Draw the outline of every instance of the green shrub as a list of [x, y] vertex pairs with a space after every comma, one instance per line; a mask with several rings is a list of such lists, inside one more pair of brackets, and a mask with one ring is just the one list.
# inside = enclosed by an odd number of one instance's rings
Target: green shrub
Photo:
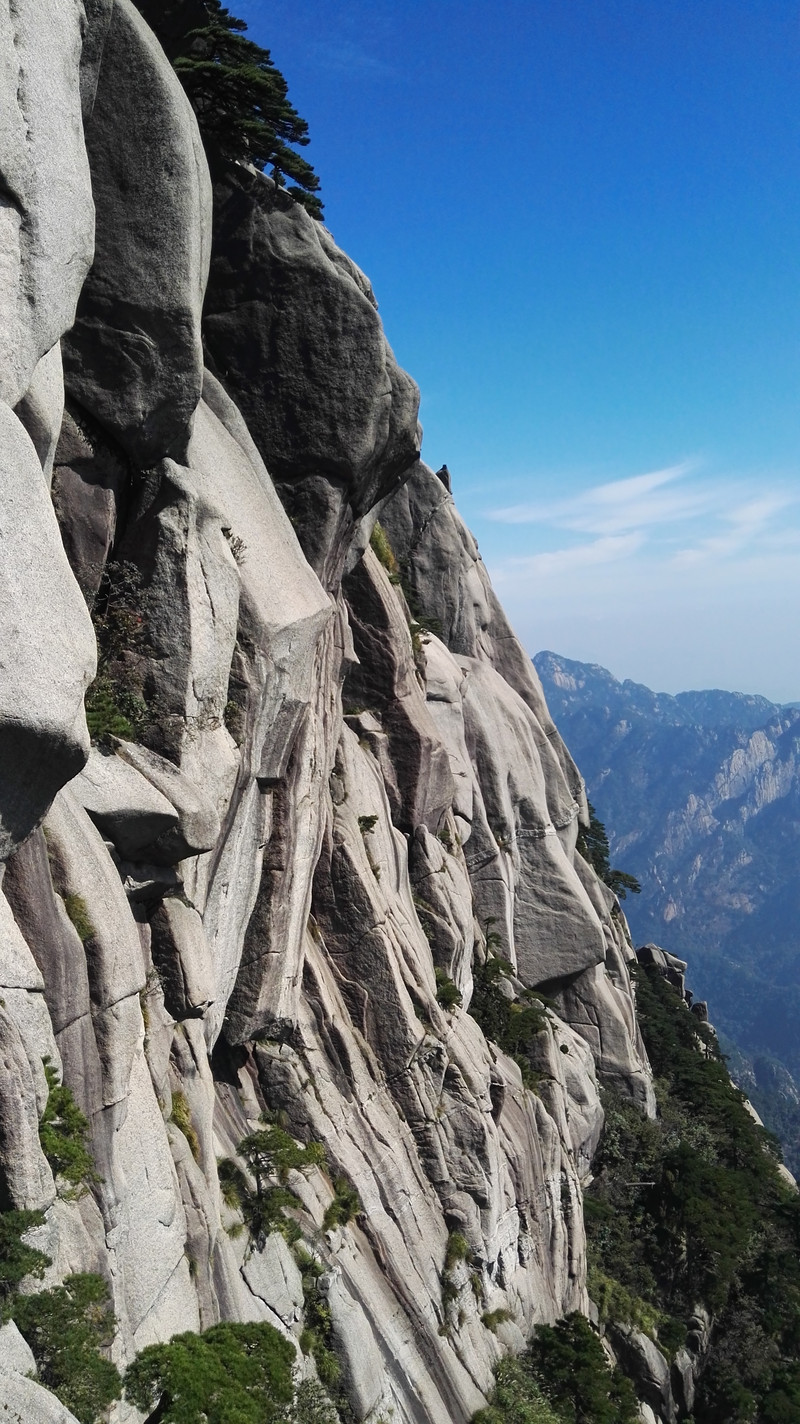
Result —
[[532, 1370], [555, 1407], [565, 1420], [579, 1424], [636, 1424], [638, 1413], [637, 1401], [631, 1384], [618, 1369], [610, 1369], [600, 1341], [584, 1316], [575, 1313], [551, 1326], [538, 1326], [527, 1355]]
[[347, 1225], [358, 1216], [362, 1209], [360, 1198], [354, 1187], [344, 1177], [335, 1177], [334, 1182], [334, 1198], [325, 1211], [322, 1226], [325, 1231], [341, 1226]]
[[85, 699], [85, 713], [88, 730], [93, 743], [100, 743], [111, 738], [118, 738], [131, 741], [136, 739], [136, 725], [137, 717], [133, 720], [126, 715], [119, 704], [123, 699], [108, 676], [100, 674], [92, 683], [87, 691]]
[[700, 1379], [694, 1417], [703, 1424], [723, 1424], [746, 1419], [765, 1424], [800, 1416], [793, 1396], [800, 1398], [800, 1200], [778, 1175], [774, 1141], [750, 1117], [743, 1096], [731, 1083], [712, 1032], [689, 1012], [678, 993], [653, 969], [634, 968], [639, 1022], [656, 1077], [658, 1120], [650, 1122], [635, 1105], [612, 1092], [604, 1092], [606, 1122], [584, 1206], [594, 1291], [599, 1277], [610, 1278], [603, 1309], [609, 1318], [631, 1319], [643, 1329], [647, 1307], [658, 1317], [657, 1335], [660, 1348], [670, 1354], [685, 1340], [685, 1323], [699, 1302], [716, 1316], [713, 1346]]
[[653, 1339], [659, 1338], [659, 1330], [662, 1324], [667, 1324], [669, 1319], [656, 1307], [634, 1294], [619, 1282], [594, 1266], [590, 1266], [587, 1283], [588, 1292], [597, 1307], [602, 1322], [614, 1321], [630, 1325], [643, 1332]]
[[513, 973], [511, 964], [493, 951], [495, 942], [499, 943], [499, 936], [493, 935], [486, 934], [489, 951], [483, 964], [473, 963], [473, 995], [468, 1012], [478, 1023], [486, 1037], [494, 1042], [519, 1065], [524, 1085], [534, 1090], [541, 1078], [532, 1065], [530, 1055], [537, 1037], [548, 1025], [546, 1007], [540, 996], [531, 990], [523, 991], [517, 1000], [509, 1000], [500, 988], [501, 980]]
[[22, 1239], [24, 1234], [44, 1224], [45, 1218], [43, 1212], [10, 1210], [0, 1212], [0, 1326], [12, 1315], [16, 1289], [26, 1276], [41, 1278], [51, 1259], [46, 1254], [26, 1244]]
[[234, 16], [217, 0], [166, 0], [137, 0], [137, 5], [160, 38], [192, 105], [213, 172], [232, 170], [237, 163], [246, 162], [263, 171], [268, 166], [277, 182], [284, 176], [292, 181], [287, 192], [316, 218], [322, 217], [318, 178], [310, 164], [295, 150], [308, 144], [308, 126], [289, 101], [286, 81], [271, 59], [270, 52], [245, 36], [246, 22]]
[[181, 1091], [177, 1091], [172, 1094], [172, 1103], [170, 1120], [185, 1136], [195, 1161], [199, 1161], [200, 1155], [200, 1144], [198, 1135], [192, 1121], [191, 1110], [185, 1094]]
[[564, 1424], [564, 1416], [556, 1413], [523, 1359], [507, 1358], [500, 1361], [495, 1369], [495, 1387], [488, 1406], [473, 1416], [472, 1424]]
[[484, 1327], [494, 1333], [499, 1325], [513, 1319], [513, 1313], [506, 1308], [501, 1307], [491, 1311], [484, 1312], [481, 1318]]
[[72, 893], [66, 893], [63, 898], [65, 909], [67, 914], [82, 942], [85, 943], [95, 935], [96, 931], [91, 920], [87, 904], [82, 896]]
[[334, 1406], [320, 1385], [315, 1380], [305, 1380], [298, 1387], [290, 1424], [341, 1424], [340, 1418]]
[[219, 1159], [217, 1164], [220, 1187], [222, 1198], [226, 1206], [231, 1210], [240, 1210], [249, 1190], [247, 1178], [240, 1168], [230, 1159]]
[[47, 1102], [39, 1127], [40, 1144], [57, 1180], [61, 1183], [60, 1192], [65, 1199], [76, 1199], [84, 1195], [89, 1187], [102, 1181], [95, 1170], [93, 1160], [87, 1144], [90, 1129], [88, 1121], [76, 1104], [70, 1089], [60, 1081], [52, 1064], [45, 1058], [44, 1069], [49, 1092]]
[[445, 1273], [450, 1272], [457, 1263], [470, 1260], [471, 1254], [468, 1243], [460, 1232], [454, 1231], [449, 1234], [446, 1249], [443, 1269]]
[[576, 848], [586, 861], [591, 864], [599, 878], [623, 901], [628, 893], [639, 894], [642, 887], [636, 878], [628, 873], [611, 868], [609, 856], [610, 852], [608, 839], [604, 824], [598, 818], [594, 807], [589, 801], [588, 806], [590, 821], [588, 829], [579, 824]]
[[127, 1370], [124, 1382], [126, 1399], [146, 1414], [158, 1409], [159, 1424], [258, 1424], [285, 1419], [294, 1396], [292, 1368], [295, 1357], [294, 1346], [267, 1323], [247, 1324], [218, 1324], [202, 1334], [181, 1334], [167, 1344], [147, 1346]]
[[115, 1328], [106, 1281], [99, 1275], [85, 1273], [71, 1276], [59, 1287], [32, 1295], [16, 1296], [12, 1316], [36, 1358], [39, 1381], [53, 1392], [82, 1424], [92, 1424], [121, 1393], [121, 1381], [117, 1368], [100, 1353], [112, 1344]]
[[106, 566], [92, 611], [92, 619], [97, 640], [98, 656], [97, 677], [87, 690], [85, 701], [87, 723], [92, 741], [100, 743], [114, 736], [136, 741], [148, 717], [142, 691], [141, 661], [148, 651], [147, 635], [148, 595], [143, 591], [141, 571], [132, 563], [111, 560]]
[[437, 968], [434, 970], [436, 983], [436, 997], [439, 1004], [448, 1011], [462, 1004], [462, 996], [455, 983], [441, 970]]
[[223, 713], [223, 722], [225, 727], [230, 734], [237, 746], [241, 746], [245, 738], [247, 717], [245, 706], [234, 698], [228, 697]]
[[386, 533], [381, 524], [377, 520], [370, 535], [370, 546], [392, 582], [396, 584], [400, 582], [400, 570], [397, 560]]
[[276, 1125], [269, 1125], [245, 1137], [238, 1146], [238, 1152], [243, 1157], [256, 1181], [257, 1188], [264, 1184], [271, 1175], [277, 1175], [279, 1183], [286, 1184], [290, 1170], [305, 1172], [316, 1166], [325, 1166], [326, 1157], [323, 1145], [315, 1140], [302, 1146], [284, 1129]]
[[341, 1392], [341, 1367], [333, 1348], [333, 1331], [331, 1314], [326, 1295], [319, 1288], [320, 1277], [324, 1274], [324, 1267], [321, 1261], [299, 1244], [294, 1253], [301, 1273], [304, 1302], [304, 1328], [300, 1337], [300, 1346], [304, 1353], [313, 1356], [321, 1382], [332, 1395], [340, 1413], [350, 1414], [349, 1406], [345, 1397]]
[[306, 1172], [316, 1165], [324, 1166], [327, 1161], [322, 1143], [312, 1142], [302, 1147], [282, 1128], [272, 1123], [250, 1134], [239, 1143], [238, 1150], [254, 1183], [231, 1159], [221, 1159], [218, 1164], [218, 1173], [223, 1200], [230, 1209], [241, 1211], [255, 1250], [261, 1250], [268, 1235], [278, 1231], [291, 1243], [298, 1241], [301, 1233], [297, 1223], [286, 1214], [288, 1210], [301, 1208], [300, 1201], [287, 1185], [291, 1170]]

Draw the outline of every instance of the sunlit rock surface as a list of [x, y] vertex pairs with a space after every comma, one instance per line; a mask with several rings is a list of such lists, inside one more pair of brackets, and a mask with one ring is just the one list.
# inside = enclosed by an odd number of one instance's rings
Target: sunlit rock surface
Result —
[[[24, 7], [24, 43], [50, 56], [58, 76], [38, 143], [57, 192], [33, 184], [9, 210], [3, 302], [18, 312], [24, 260], [35, 263], [34, 294], [58, 288], [60, 300], [9, 328], [0, 528], [16, 531], [3, 567], [6, 671], [0, 705], [0, 823], [5, 867], [0, 935], [0, 1180], [5, 1202], [46, 1211], [31, 1240], [50, 1256], [45, 1286], [85, 1269], [107, 1278], [118, 1323], [112, 1358], [122, 1367], [146, 1344], [223, 1320], [269, 1321], [299, 1345], [304, 1308], [297, 1265], [282, 1236], [251, 1244], [220, 1190], [218, 1167], [267, 1111], [325, 1149], [327, 1166], [291, 1176], [302, 1234], [318, 1254], [343, 1380], [361, 1419], [467, 1421], [491, 1389], [493, 1364], [542, 1322], [588, 1306], [581, 1192], [603, 1124], [598, 1084], [605, 1079], [647, 1107], [653, 1099], [627, 972], [632, 949], [616, 903], [575, 850], [584, 786], [552, 722], [536, 675], [503, 616], [476, 548], [443, 484], [418, 461], [417, 391], [389, 351], [368, 282], [324, 230], [264, 179], [243, 171], [217, 191], [205, 336], [214, 373], [202, 369], [200, 320], [211, 236], [210, 186], [193, 116], [158, 45], [128, 0], [92, 5], [81, 29], [77, 5]], [[89, 1121], [98, 1180], [79, 1202], [58, 1196], [36, 1132], [46, 1099], [43, 1057], [58, 1066]], [[480, 1031], [475, 973], [492, 953], [507, 960], [503, 991], [511, 1000], [539, 987], [551, 1000], [522, 1068]], [[94, 668], [93, 611], [108, 699], [121, 703], [91, 750], [81, 700]], [[0, 1375], [0, 1402], [34, 1423], [68, 1417], [19, 1373]], [[39, 201], [41, 229], [71, 243], [68, 266], [58, 241], [22, 251], [18, 218]], [[346, 1225], [323, 1225], [339, 1177], [357, 1191], [362, 1211]], [[367, 544], [378, 512], [397, 563], [389, 568]], [[59, 385], [58, 341], [63, 341], [69, 409]], [[464, 1239], [463, 1255], [445, 1265], [452, 1233]]]

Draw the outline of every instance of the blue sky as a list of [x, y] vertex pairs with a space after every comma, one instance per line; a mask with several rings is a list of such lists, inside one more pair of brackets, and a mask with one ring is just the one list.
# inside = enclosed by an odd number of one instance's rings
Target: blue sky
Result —
[[466, 0], [357, 0], [233, 0], [254, 38], [269, 46], [311, 131], [310, 157], [322, 179], [328, 227], [373, 280], [390, 342], [421, 387], [426, 460], [451, 467], [455, 493], [514, 623], [531, 654], [544, 646], [668, 691], [715, 685], [800, 700], [800, 0], [500, 0], [491, 6]]

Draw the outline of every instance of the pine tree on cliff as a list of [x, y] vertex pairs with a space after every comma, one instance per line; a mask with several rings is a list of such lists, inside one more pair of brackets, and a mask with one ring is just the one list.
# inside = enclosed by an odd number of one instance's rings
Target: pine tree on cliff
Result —
[[273, 62], [269, 51], [245, 36], [246, 22], [237, 18], [218, 0], [136, 0], [137, 6], [158, 37], [172, 63], [194, 109], [212, 171], [221, 172], [244, 160], [262, 171], [267, 167], [278, 185], [287, 178], [289, 194], [316, 218], [322, 218], [322, 205], [318, 195], [320, 182], [311, 165], [295, 149], [309, 144], [308, 127], [288, 99], [288, 84]]

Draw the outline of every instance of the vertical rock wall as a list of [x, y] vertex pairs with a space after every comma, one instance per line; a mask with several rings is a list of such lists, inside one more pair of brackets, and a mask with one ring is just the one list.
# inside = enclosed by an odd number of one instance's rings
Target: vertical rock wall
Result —
[[[323, 1142], [328, 1166], [293, 1178], [302, 1232], [322, 1265], [335, 1347], [357, 1418], [442, 1423], [467, 1419], [481, 1405], [498, 1357], [522, 1345], [534, 1324], [586, 1306], [581, 1190], [601, 1128], [598, 1074], [647, 1106], [652, 1096], [626, 969], [630, 943], [615, 901], [575, 850], [583, 785], [552, 724], [534, 671], [502, 615], [475, 547], [442, 483], [418, 461], [417, 391], [387, 347], [368, 282], [325, 231], [261, 176], [241, 171], [212, 197], [194, 118], [168, 62], [129, 0], [13, 6], [0, 28], [5, 63], [25, 75], [1, 160], [6, 347], [2, 377], [0, 833], [5, 870], [0, 908], [0, 1205], [47, 1209], [35, 1241], [51, 1257], [46, 1283], [92, 1269], [108, 1279], [119, 1324], [112, 1354], [122, 1366], [146, 1344], [223, 1320], [267, 1320], [298, 1342], [304, 1317], [300, 1273], [282, 1236], [249, 1243], [221, 1195], [217, 1167], [269, 1110], [300, 1139]], [[78, 1202], [61, 1197], [37, 1142], [48, 1055], [88, 1116], [100, 1182]], [[529, 1057], [531, 1087], [470, 1014], [476, 968], [498, 949], [510, 965], [502, 990], [513, 1000], [538, 986], [554, 1000]], [[82, 697], [96, 666], [90, 609], [99, 635], [106, 725], [90, 750]], [[348, 1226], [322, 1227], [337, 1177], [357, 1190], [363, 1210]], [[367, 544], [378, 508], [400, 571], [386, 567]], [[44, 102], [26, 53], [48, 59], [53, 88]], [[467, 1243], [464, 1258], [446, 1263], [454, 1232]], [[205, 294], [208, 371], [203, 372], [200, 312]]]

